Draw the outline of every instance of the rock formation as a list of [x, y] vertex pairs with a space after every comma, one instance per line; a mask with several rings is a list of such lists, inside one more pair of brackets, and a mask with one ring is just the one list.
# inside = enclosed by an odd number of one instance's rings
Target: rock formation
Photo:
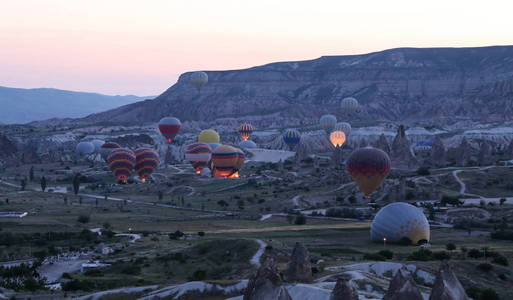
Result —
[[424, 300], [410, 273], [406, 269], [402, 268], [397, 271], [397, 273], [391, 281], [387, 292], [383, 298], [383, 300], [406, 300], [404, 299], [413, 300]]
[[358, 300], [359, 298], [358, 294], [355, 288], [350, 285], [348, 281], [341, 278], [339, 278], [330, 296], [330, 300]]
[[464, 136], [458, 148], [458, 154], [456, 157], [456, 163], [460, 166], [467, 166], [470, 164], [472, 156], [472, 149], [470, 145], [465, 137]]
[[362, 138], [359, 144], [359, 148], [364, 148], [368, 146], [368, 143], [366, 139], [364, 138]]
[[436, 277], [435, 282], [432, 289], [430, 300], [467, 300], [469, 299], [464, 289], [456, 276], [451, 269], [448, 263], [442, 262], [439, 270]]
[[440, 137], [436, 135], [434, 142], [434, 143], [431, 149], [431, 159], [434, 165], [439, 166], [444, 166], [446, 163], [446, 152], [445, 147]]
[[480, 148], [478, 156], [478, 164], [482, 166], [489, 165], [493, 163], [492, 148], [489, 142], [485, 140], [481, 142]]
[[387, 153], [389, 156], [391, 153], [391, 151], [390, 146], [384, 134], [381, 134], [376, 144], [376, 148], [380, 149]]
[[302, 243], [296, 242], [294, 249], [293, 249], [291, 257], [286, 270], [284, 274], [284, 279], [288, 282], [292, 282], [309, 283], [313, 280], [309, 253], [305, 246]]
[[334, 168], [340, 168], [342, 167], [344, 163], [344, 159], [343, 154], [342, 147], [335, 147], [332, 156], [332, 164]]
[[243, 296], [243, 300], [292, 300], [286, 289], [282, 284], [283, 283], [277, 269], [274, 261], [272, 258], [268, 258], [262, 265], [254, 276], [251, 277]]
[[0, 167], [8, 165], [15, 157], [18, 150], [16, 144], [10, 140], [7, 136], [3, 135], [0, 135]]
[[513, 159], [513, 139], [512, 139], [507, 148], [505, 153], [506, 157], [506, 159]]
[[413, 168], [418, 166], [418, 162], [411, 150], [410, 142], [407, 138], [405, 133], [405, 129], [404, 125], [400, 125], [398, 129], [397, 134], [394, 139], [392, 144], [391, 153], [391, 158], [393, 167]]

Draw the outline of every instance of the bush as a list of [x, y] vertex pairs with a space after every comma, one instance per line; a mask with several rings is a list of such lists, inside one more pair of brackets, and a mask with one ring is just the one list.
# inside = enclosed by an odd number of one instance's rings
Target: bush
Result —
[[367, 260], [378, 261], [385, 261], [387, 258], [385, 256], [381, 255], [378, 253], [368, 253], [364, 254], [363, 258]]
[[500, 299], [498, 294], [492, 289], [490, 288], [488, 288], [481, 291], [481, 296], [480, 294], [479, 300], [498, 300]]
[[425, 261], [434, 260], [433, 252], [428, 249], [422, 248], [418, 250], [413, 252], [412, 252], [408, 258], [408, 260], [421, 261]]
[[177, 240], [184, 236], [184, 233], [178, 230], [177, 229], [174, 233], [170, 233], [169, 236], [170, 239]]
[[129, 275], [139, 275], [141, 272], [141, 268], [139, 266], [135, 265], [131, 265], [126, 267], [121, 270], [121, 273]]
[[433, 255], [434, 258], [438, 260], [447, 260], [451, 258], [451, 255], [445, 251], [438, 251], [440, 252], [435, 252]]
[[305, 225], [306, 223], [306, 217], [303, 215], [301, 214], [299, 215], [295, 218], [294, 223], [296, 225]]
[[429, 167], [425, 167], [426, 166], [422, 167], [419, 167], [417, 170], [417, 174], [423, 176], [431, 175], [430, 174], [430, 172]]
[[90, 291], [94, 289], [94, 282], [87, 280], [79, 280], [73, 279], [72, 281], [66, 282], [62, 284], [62, 290], [67, 291], [74, 291], [79, 290], [86, 291]]
[[492, 239], [507, 240], [513, 241], [513, 231], [507, 230], [501, 230], [491, 233], [491, 237]]
[[412, 244], [411, 238], [410, 240], [408, 237], [403, 237], [403, 239], [402, 237], [398, 243], [401, 245], [406, 246], [408, 246]]
[[499, 264], [499, 265], [508, 266], [509, 264], [508, 259], [505, 257], [501, 255], [497, 255], [492, 259], [492, 263]]
[[204, 270], [199, 269], [195, 271], [194, 272], [190, 278], [189, 279], [193, 281], [201, 281], [206, 279], [207, 275], [206, 271]]
[[205, 234], [205, 232], [201, 231], [199, 233], [198, 231], [198, 236], [203, 237]]
[[89, 222], [90, 221], [90, 217], [86, 215], [80, 215], [77, 219], [77, 221], [84, 224]]
[[449, 243], [446, 245], [446, 249], [449, 251], [451, 251], [456, 250], [456, 245], [453, 243]]
[[477, 267], [480, 271], [487, 272], [491, 271], [493, 268], [493, 266], [491, 264], [487, 263], [482, 263], [478, 265], [477, 266]]
[[392, 259], [393, 257], [393, 252], [389, 250], [382, 250], [378, 252], [378, 254], [383, 256], [384, 257], [388, 259]]
[[476, 258], [480, 258], [484, 256], [484, 253], [477, 249], [474, 248], [469, 250], [467, 255], [469, 256], [467, 257], [478, 259]]

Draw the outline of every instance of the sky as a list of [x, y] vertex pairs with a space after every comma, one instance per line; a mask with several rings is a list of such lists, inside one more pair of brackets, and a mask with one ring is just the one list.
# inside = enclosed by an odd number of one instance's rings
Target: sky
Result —
[[245, 68], [272, 62], [312, 59], [325, 55], [345, 55], [365, 53], [399, 47], [463, 47], [513, 44], [513, 2], [493, 0], [484, 1], [436, 0], [425, 1], [399, 0], [361, 0], [357, 1], [337, 0], [296, 1], [288, 0], [146, 0], [44, 0], [0, 0], [0, 86], [27, 88], [45, 87], [119, 95], [132, 94], [141, 96], [158, 95], [175, 83], [181, 73], [198, 70], [224, 70]]

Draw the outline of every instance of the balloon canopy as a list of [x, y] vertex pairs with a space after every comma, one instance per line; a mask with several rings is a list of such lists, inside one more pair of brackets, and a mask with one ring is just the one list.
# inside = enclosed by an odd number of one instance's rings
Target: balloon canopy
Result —
[[291, 151], [293, 150], [295, 146], [299, 144], [301, 139], [301, 135], [298, 131], [293, 129], [288, 129], [283, 135], [283, 140], [288, 146]]
[[246, 141], [250, 138], [252, 133], [254, 129], [252, 125], [248, 123], [243, 123], [239, 128], [239, 132], [244, 141]]
[[334, 147], [342, 147], [346, 140], [346, 137], [343, 131], [333, 131], [330, 135], [330, 141]]
[[112, 151], [113, 150], [121, 147], [118, 143], [112, 142], [105, 142], [100, 148], [100, 154], [105, 161], [106, 161], [108, 156]]
[[131, 150], [123, 148], [114, 149], [108, 156], [107, 161], [109, 167], [115, 176], [121, 181], [125, 183], [128, 178], [133, 170], [135, 166], [136, 160], [136, 156]]
[[136, 161], [135, 166], [135, 170], [138, 174], [142, 182], [145, 182], [147, 179], [154, 171], [158, 167], [159, 161], [159, 155], [155, 150], [147, 148], [140, 148], [135, 151]]
[[239, 147], [243, 149], [252, 149], [257, 148], [257, 144], [250, 140], [244, 140], [239, 143]]
[[186, 150], [185, 157], [191, 164], [197, 174], [200, 174], [202, 170], [206, 167], [211, 159], [212, 154], [212, 150], [208, 144], [204, 143], [197, 142], [192, 144], [188, 146]]
[[100, 151], [101, 146], [105, 143], [105, 141], [97, 139], [93, 140], [90, 142], [94, 145], [95, 149], [95, 152], [97, 153], [101, 152]]
[[358, 102], [355, 98], [351, 97], [347, 97], [342, 100], [341, 103], [342, 110], [347, 113], [352, 113], [356, 111], [359, 105]]
[[222, 145], [213, 151], [212, 155], [212, 159], [213, 173], [215, 177], [230, 177], [234, 178], [239, 177], [238, 172], [242, 167], [245, 160], [245, 156], [242, 150], [236, 148], [231, 146], [226, 145]]
[[205, 143], [220, 143], [220, 138], [218, 133], [214, 130], [210, 129], [205, 129], [207, 130], [202, 130], [198, 136], [198, 142]]
[[171, 143], [175, 137], [179, 132], [181, 128], [181, 124], [180, 120], [174, 117], [166, 117], [164, 118], [163, 118], [159, 121], [158, 126], [160, 133], [165, 137], [169, 144], [170, 143]]
[[347, 138], [351, 132], [352, 128], [350, 124], [346, 122], [340, 122], [335, 125], [334, 131], [343, 131], [346, 137]]
[[325, 130], [327, 134], [330, 134], [333, 130], [337, 122], [337, 120], [335, 116], [330, 114], [326, 114], [328, 115], [323, 115], [320, 119], [320, 123], [321, 127]]
[[202, 91], [201, 90], [203, 87], [208, 81], [208, 76], [205, 72], [199, 71], [197, 72], [192, 73], [190, 78], [191, 82], [198, 91]]
[[352, 178], [357, 184], [367, 198], [376, 188], [378, 188], [388, 175], [390, 173], [391, 163], [389, 156], [382, 150], [370, 147], [356, 149], [350, 156], [347, 161], [346, 164], [348, 172]]
[[95, 147], [93, 143], [89, 142], [81, 142], [77, 144], [76, 148], [76, 152], [80, 155], [88, 155], [94, 153], [95, 149]]
[[430, 242], [430, 230], [429, 223], [421, 208], [418, 208], [410, 204], [402, 202], [396, 202], [387, 205], [379, 210], [374, 219], [371, 226], [371, 239], [376, 242], [383, 242], [385, 238], [386, 242], [396, 243], [399, 242], [406, 237], [414, 244], [419, 244], [419, 242]]

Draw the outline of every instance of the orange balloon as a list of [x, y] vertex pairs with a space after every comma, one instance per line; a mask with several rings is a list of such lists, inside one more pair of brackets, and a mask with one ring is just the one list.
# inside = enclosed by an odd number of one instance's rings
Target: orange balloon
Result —
[[336, 147], [343, 147], [341, 146], [345, 143], [346, 139], [345, 133], [342, 131], [333, 131], [330, 135], [330, 142]]

